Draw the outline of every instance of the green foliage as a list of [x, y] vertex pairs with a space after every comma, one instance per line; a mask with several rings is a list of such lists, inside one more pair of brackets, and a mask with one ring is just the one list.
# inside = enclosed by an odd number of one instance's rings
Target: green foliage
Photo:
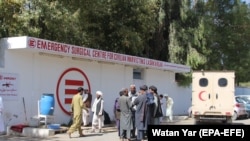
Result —
[[19, 35], [23, 33], [22, 25], [20, 24], [23, 20], [18, 18], [18, 16], [21, 11], [22, 5], [23, 7], [24, 0], [18, 0], [20, 1], [14, 0], [1, 0], [0, 3], [0, 38], [5, 37], [11, 36], [14, 35]]
[[250, 72], [248, 70], [250, 62], [249, 58], [250, 46], [249, 36], [250, 28], [249, 26], [245, 26], [250, 24], [249, 9], [246, 5], [237, 0], [232, 2], [233, 1], [223, 0], [219, 1], [213, 0], [209, 0], [206, 4], [206, 9], [207, 13], [205, 14], [206, 18], [205, 27], [211, 30], [206, 31], [206, 35], [210, 38], [207, 41], [207, 48], [211, 49], [210, 55], [207, 55], [207, 62], [203, 65], [203, 69], [220, 70], [235, 70], [236, 74], [236, 79], [237, 83], [242, 82], [249, 81], [250, 79], [249, 75], [246, 75]]
[[250, 82], [242, 82], [238, 84], [240, 85], [238, 86], [242, 87], [246, 87], [250, 88]]
[[[80, 0], [76, 1], [60, 0], [0, 0], [0, 38], [12, 36], [23, 36], [25, 35], [93, 48], [150, 58], [175, 63], [188, 65], [195, 70], [235, 70], [237, 83], [250, 81], [249, 69], [250, 61], [250, 42], [249, 38], [250, 32], [250, 7], [239, 0], [206, 0], [208, 1], [200, 0]], [[182, 82], [179, 82], [180, 85], [188, 85], [190, 78], [188, 74], [184, 74]]]
[[178, 76], [178, 80], [177, 84], [181, 87], [189, 87], [192, 82], [192, 74], [190, 73], [182, 73], [184, 74], [179, 74]]

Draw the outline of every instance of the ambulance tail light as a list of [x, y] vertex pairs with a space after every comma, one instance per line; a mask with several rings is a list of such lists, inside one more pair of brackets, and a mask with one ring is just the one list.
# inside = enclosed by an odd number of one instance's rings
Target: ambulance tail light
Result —
[[200, 115], [200, 112], [196, 111], [195, 110], [194, 115]]

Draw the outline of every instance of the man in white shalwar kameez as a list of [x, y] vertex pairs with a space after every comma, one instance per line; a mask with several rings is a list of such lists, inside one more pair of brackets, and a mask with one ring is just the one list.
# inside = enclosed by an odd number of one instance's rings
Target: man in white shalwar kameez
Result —
[[4, 109], [2, 97], [0, 95], [0, 134], [3, 134], [5, 132], [5, 128], [3, 115], [3, 111]]
[[95, 132], [96, 129], [98, 129], [98, 132], [101, 133], [101, 130], [104, 125], [104, 102], [103, 97], [102, 99], [103, 93], [100, 91], [96, 91], [96, 97], [92, 106], [93, 117], [92, 122], [92, 128], [91, 133]]
[[88, 90], [86, 89], [84, 89], [84, 92], [82, 96], [83, 98], [83, 102], [86, 108], [82, 109], [82, 114], [83, 126], [88, 126], [90, 123], [90, 116], [91, 112], [89, 111], [91, 111], [90, 107], [92, 99], [92, 97]]
[[166, 98], [161, 94], [160, 93], [160, 98], [161, 108], [162, 106], [163, 117], [160, 117], [160, 122], [161, 122], [164, 120], [162, 119], [166, 117]]
[[167, 121], [168, 121], [172, 122], [173, 120], [173, 106], [174, 102], [173, 99], [166, 94], [164, 95], [166, 99], [166, 117]]

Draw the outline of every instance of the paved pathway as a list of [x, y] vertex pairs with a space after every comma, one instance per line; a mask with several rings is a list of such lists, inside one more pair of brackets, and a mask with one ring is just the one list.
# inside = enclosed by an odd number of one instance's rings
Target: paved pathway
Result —
[[88, 141], [119, 141], [118, 134], [118, 133], [115, 129], [114, 131], [114, 126], [113, 128], [109, 127], [110, 128], [104, 128], [103, 131], [104, 129], [103, 133], [89, 133], [90, 130], [84, 130], [85, 137], [79, 137], [78, 132], [74, 132], [71, 136], [71, 138], [70, 139], [67, 133], [59, 133], [49, 137], [44, 138], [40, 138], [16, 136], [12, 135], [10, 136], [4, 135], [0, 136], [0, 141], [49, 141], [83, 141], [81, 140]]
[[86, 137], [78, 137], [78, 134], [75, 132], [76, 133], [72, 134], [72, 138], [69, 138], [67, 134], [65, 133], [57, 134], [53, 136], [45, 138], [35, 138], [27, 137], [9, 136], [2, 136], [0, 137], [0, 141], [49, 141], [80, 141], [84, 140], [85, 141], [114, 141], [118, 140], [119, 141], [119, 139], [117, 135], [117, 132], [112, 132], [100, 134], [86, 134], [85, 133]]
[[[119, 141], [118, 132], [117, 132], [115, 127], [113, 126], [110, 126], [103, 128], [103, 133], [89, 133], [90, 129], [90, 127], [84, 127], [83, 131], [86, 136], [84, 137], [78, 137], [78, 132], [74, 132], [71, 136], [72, 136], [70, 139], [67, 133], [59, 133], [49, 137], [44, 138], [40, 138], [16, 136], [12, 135], [10, 136], [4, 135], [0, 136], [0, 141], [84, 141]], [[176, 120], [172, 123], [162, 123], [165, 124], [173, 124], [177, 123], [182, 120], [186, 119], [186, 117], [179, 117], [174, 119]]]

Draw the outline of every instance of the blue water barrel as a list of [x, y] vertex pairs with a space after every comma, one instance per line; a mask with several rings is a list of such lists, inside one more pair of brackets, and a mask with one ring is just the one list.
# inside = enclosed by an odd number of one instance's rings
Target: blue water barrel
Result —
[[42, 94], [40, 102], [40, 114], [45, 115], [53, 115], [54, 111], [55, 102], [54, 95], [55, 94]]

